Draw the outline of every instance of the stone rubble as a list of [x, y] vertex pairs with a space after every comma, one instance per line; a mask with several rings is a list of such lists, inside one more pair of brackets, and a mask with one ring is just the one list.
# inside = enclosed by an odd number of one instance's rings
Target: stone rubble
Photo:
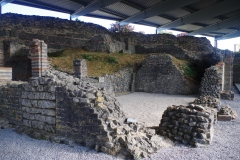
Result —
[[177, 106], [173, 105], [168, 107], [164, 112], [162, 116], [161, 122], [159, 125], [159, 134], [169, 138], [174, 141], [177, 142], [198, 147], [203, 146], [207, 144], [210, 144], [212, 140], [214, 130], [213, 125], [215, 123], [216, 119], [216, 110], [210, 108], [206, 108], [199, 105], [196, 105], [192, 104], [188, 106], [181, 106], [183, 105]]
[[237, 116], [236, 112], [232, 110], [230, 106], [226, 105], [222, 106], [220, 110], [219, 110], [217, 114], [219, 122], [220, 121], [230, 121], [236, 118]]
[[220, 109], [220, 106], [221, 102], [219, 98], [215, 98], [210, 96], [200, 96], [200, 97], [195, 99], [193, 103], [193, 104], [198, 105], [200, 105], [204, 107], [207, 107]]

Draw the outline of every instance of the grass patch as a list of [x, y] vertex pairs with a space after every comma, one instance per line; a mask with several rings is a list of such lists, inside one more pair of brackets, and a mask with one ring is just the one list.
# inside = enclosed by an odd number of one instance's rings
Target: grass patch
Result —
[[92, 52], [88, 52], [80, 48], [75, 48], [73, 49], [69, 49], [59, 52], [55, 54], [49, 54], [49, 58], [51, 59], [52, 65], [55, 68], [57, 68], [63, 71], [73, 73], [73, 61], [77, 59], [86, 59], [87, 61], [88, 73], [89, 76], [103, 76], [106, 74], [111, 74], [125, 67], [129, 66], [133, 66], [136, 64], [140, 64], [144, 60], [147, 55], [141, 54], [136, 54], [114, 53], [110, 53], [112, 54], [106, 53]]
[[172, 56], [171, 55], [174, 64], [181, 70], [182, 70], [186, 78], [194, 82], [195, 83], [197, 83], [196, 80], [197, 79], [199, 75], [198, 74], [198, 70], [196, 66], [196, 63], [194, 61], [188, 60], [180, 60]]

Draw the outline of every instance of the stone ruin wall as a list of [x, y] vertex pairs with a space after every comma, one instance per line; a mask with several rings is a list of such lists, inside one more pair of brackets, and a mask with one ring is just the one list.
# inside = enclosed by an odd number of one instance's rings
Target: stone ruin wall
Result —
[[136, 75], [136, 91], [154, 93], [175, 94], [194, 94], [198, 87], [185, 78], [183, 71], [178, 68], [174, 63], [173, 60], [175, 58], [167, 54], [151, 54], [145, 59]]
[[[27, 134], [34, 138], [50, 140], [54, 142], [69, 144], [75, 142], [100, 151], [123, 158], [131, 158], [146, 157], [150, 154], [157, 152], [161, 147], [162, 138], [156, 135], [154, 130], [148, 129], [143, 125], [132, 120], [126, 117], [122, 111], [119, 103], [116, 98], [106, 92], [104, 88], [99, 88], [95, 87], [86, 79], [82, 77], [77, 78], [62, 72], [47, 68], [41, 65], [41, 61], [45, 55], [38, 51], [42, 46], [39, 42], [45, 42], [33, 39], [34, 51], [31, 51], [31, 58], [34, 65], [32, 69], [33, 77], [27, 82], [17, 82], [15, 81], [1, 82], [0, 89], [0, 117], [6, 119], [5, 121], [9, 122], [11, 126], [17, 128], [17, 132]], [[75, 72], [80, 72], [81, 65]], [[32, 57], [39, 56], [37, 60]], [[37, 66], [37, 72], [33, 69]]]
[[[161, 147], [162, 138], [154, 134], [155, 132], [146, 128], [145, 126], [129, 119], [125, 116], [117, 99], [110, 95], [103, 89], [95, 87], [88, 82], [80, 79], [74, 77], [62, 72], [44, 68], [41, 64], [32, 59], [32, 65], [41, 71], [41, 74], [35, 74], [36, 78], [32, 78], [29, 82], [14, 82], [2, 83], [0, 95], [1, 102], [0, 111], [1, 116], [7, 118], [10, 124], [20, 128], [20, 132], [24, 132], [36, 138], [43, 139], [49, 139], [55, 142], [71, 143], [67, 139], [71, 139], [76, 142], [97, 150], [124, 158], [131, 158], [146, 157], [150, 154], [157, 152]], [[164, 135], [166, 131], [169, 132], [170, 126], [173, 127], [172, 134], [167, 136], [183, 143], [197, 146], [201, 144], [210, 144], [213, 132], [212, 128], [214, 112], [196, 105], [192, 105], [187, 107], [172, 107], [173, 112], [166, 112], [169, 122], [171, 125], [166, 128], [163, 124], [167, 118], [163, 118], [159, 128], [160, 132]], [[41, 54], [38, 49], [31, 52], [31, 56], [35, 54]], [[165, 58], [165, 60], [171, 58], [171, 55], [157, 55]], [[38, 48], [40, 43], [33, 42]], [[183, 129], [190, 129], [186, 134]], [[43, 58], [36, 55], [39, 60]], [[80, 73], [81, 68], [77, 69]], [[34, 69], [31, 73], [35, 73]], [[179, 124], [187, 122], [179, 126]]]
[[17, 127], [19, 132], [28, 134], [34, 138], [45, 139], [60, 143], [68, 143], [72, 141], [103, 152], [125, 158], [129, 158], [146, 157], [150, 154], [157, 152], [161, 147], [162, 138], [157, 136], [151, 129], [147, 129], [144, 125], [134, 122], [126, 118], [122, 111], [119, 103], [116, 98], [110, 95], [105, 91], [93, 86], [89, 82], [70, 76], [65, 73], [49, 69], [45, 73], [44, 77], [34, 78], [27, 82], [18, 82], [14, 81], [1, 83], [0, 96], [0, 116], [6, 118], [13, 127]]
[[[13, 80], [26, 80], [33, 75], [31, 75], [31, 61], [27, 55], [32, 38], [36, 38], [43, 39], [48, 45], [48, 52], [51, 52], [72, 47], [84, 47], [88, 50], [113, 52], [140, 53], [151, 53], [155, 52], [160, 53], [167, 53], [179, 59], [190, 59], [199, 61], [198, 68], [202, 68], [202, 71], [212, 65], [214, 65], [220, 61], [219, 50], [214, 50], [214, 49], [206, 38], [197, 38], [189, 36], [177, 37], [168, 34], [146, 35], [139, 33], [113, 33], [102, 27], [94, 24], [74, 21], [65, 20], [57, 18], [33, 16], [28, 16], [13, 14], [3, 14], [0, 19], [0, 40], [4, 42], [0, 47], [0, 59], [3, 59], [3, 53], [4, 55], [4, 59], [5, 67], [12, 67], [12, 75]], [[111, 76], [105, 78], [105, 83], [95, 85], [104, 86], [116, 92], [120, 92], [133, 91], [135, 87], [133, 81], [136, 73], [135, 71], [131, 73], [124, 68], [123, 71], [119, 71], [121, 76], [117, 73]], [[232, 77], [231, 64], [228, 70], [230, 75], [225, 75], [225, 77]], [[224, 81], [229, 81], [229, 87], [231, 87], [232, 82], [231, 78], [229, 78]], [[123, 84], [127, 83], [127, 89]], [[136, 81], [136, 85], [141, 82]], [[111, 83], [114, 87], [110, 87]]]
[[[36, 38], [44, 40], [48, 45], [48, 52], [51, 52], [68, 48], [79, 47], [85, 47], [90, 49], [95, 48], [99, 51], [105, 51], [104, 47], [113, 52], [125, 51], [128, 53], [146, 53], [163, 52], [177, 56], [179, 59], [189, 57], [195, 59], [201, 59], [202, 55], [214, 52], [213, 48], [206, 38], [197, 38], [185, 36], [186, 37], [176, 37], [172, 35], [163, 34], [153, 35], [146, 35], [138, 33], [115, 33], [111, 32], [105, 28], [95, 24], [75, 21], [71, 21], [62, 19], [49, 17], [31, 16], [21, 15], [8, 13], [2, 15], [0, 19], [1, 22], [0, 27], [0, 41], [7, 40], [13, 41], [18, 40], [23, 42], [18, 42], [28, 47], [31, 41], [31, 40]], [[113, 45], [102, 45], [105, 43], [110, 43]], [[176, 54], [175, 51], [177, 51], [182, 54]], [[90, 48], [86, 46], [91, 46]]]
[[[134, 53], [151, 53], [155, 52], [160, 53], [167, 53], [179, 59], [192, 59], [201, 61], [205, 61], [205, 56], [213, 53], [214, 51], [212, 46], [206, 38], [197, 38], [188, 36], [182, 37], [176, 37], [172, 35], [163, 34], [153, 35], [146, 35], [138, 33], [113, 33], [102, 27], [94, 24], [72, 21], [48, 17], [28, 16], [13, 14], [3, 14], [0, 19], [2, 23], [0, 25], [0, 36], [1, 40], [4, 40], [4, 44], [3, 48], [5, 53], [5, 67], [13, 67], [13, 80], [26, 80], [33, 75], [31, 75], [31, 61], [26, 53], [29, 51], [28, 46], [33, 38], [43, 39], [48, 45], [48, 52], [51, 52], [73, 47], [84, 47], [88, 50], [93, 51], [119, 52]], [[110, 89], [109, 82], [113, 85], [112, 89], [116, 92], [120, 92], [133, 91], [135, 87], [133, 82], [136, 72], [131, 73], [124, 68], [123, 71], [119, 71], [121, 76], [117, 73], [111, 76], [105, 78], [105, 84], [99, 83], [95, 85], [104, 86]], [[198, 67], [205, 69], [206, 65], [205, 64]], [[128, 90], [124, 85], [126, 83], [127, 83]], [[118, 80], [120, 76], [122, 80]]]

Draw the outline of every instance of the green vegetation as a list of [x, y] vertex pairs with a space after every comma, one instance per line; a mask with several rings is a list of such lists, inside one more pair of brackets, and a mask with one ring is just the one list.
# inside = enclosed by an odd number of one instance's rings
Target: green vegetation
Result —
[[146, 55], [141, 54], [137, 54], [115, 53], [110, 53], [88, 52], [80, 48], [76, 48], [72, 49], [69, 49], [62, 51], [48, 54], [51, 60], [53, 68], [57, 68], [63, 71], [73, 73], [73, 61], [77, 59], [86, 59], [87, 63], [88, 71], [88, 75], [91, 76], [103, 76], [106, 74], [111, 74], [123, 68], [128, 66], [132, 66], [141, 64], [144, 59], [145, 59]]
[[196, 68], [195, 68], [188, 63], [183, 63], [181, 66], [182, 69], [185, 75], [192, 78], [196, 78], [197, 76], [197, 72]]
[[187, 79], [188, 78], [190, 80], [194, 81], [194, 83], [199, 76], [198, 73], [199, 72], [196, 66], [196, 63], [194, 61], [186, 60], [180, 60], [172, 56], [173, 63], [181, 70], [183, 71], [183, 73]]
[[240, 52], [234, 52], [234, 54], [240, 54]]

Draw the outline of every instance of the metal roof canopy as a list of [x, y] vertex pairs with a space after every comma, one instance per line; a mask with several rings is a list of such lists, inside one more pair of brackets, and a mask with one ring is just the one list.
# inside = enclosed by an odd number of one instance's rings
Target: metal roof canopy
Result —
[[134, 23], [157, 27], [157, 30], [168, 29], [185, 32], [191, 35], [201, 34], [201, 35], [214, 37], [218, 40], [239, 37], [240, 23], [240, 0], [167, 0], [57, 0], [0, 0], [0, 5], [2, 6], [8, 3], [16, 4], [38, 8], [61, 12], [70, 14], [71, 19], [80, 16], [85, 16], [120, 21], [121, 24]]

